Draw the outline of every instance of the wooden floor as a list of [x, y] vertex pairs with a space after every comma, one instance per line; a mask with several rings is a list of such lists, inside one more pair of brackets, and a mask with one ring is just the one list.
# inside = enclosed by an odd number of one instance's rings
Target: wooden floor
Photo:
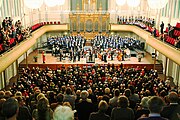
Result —
[[[102, 61], [98, 58], [95, 59], [95, 63], [86, 63], [86, 58], [81, 58], [81, 60], [79, 61], [75, 61], [77, 62], [70, 61], [67, 57], [64, 61], [63, 59], [60, 63], [59, 57], [52, 56], [52, 54], [50, 53], [46, 53], [46, 61], [44, 64], [42, 60], [42, 55], [36, 51], [33, 52], [28, 56], [27, 61], [26, 59], [21, 62], [20, 65], [26, 65], [26, 61], [28, 65], [30, 67], [32, 67], [39, 66], [43, 68], [47, 66], [53, 67], [51, 66], [55, 65], [54, 69], [55, 68], [57, 68], [59, 66], [63, 65], [67, 66], [72, 65], [83, 65], [100, 64], [104, 64], [102, 65], [110, 63], [111, 64], [120, 65], [122, 62], [124, 65], [125, 66], [136, 67], [138, 65], [142, 67], [145, 66], [150, 66], [147, 68], [153, 68], [154, 62], [154, 61], [151, 56], [151, 55], [147, 53], [144, 58], [142, 58], [141, 62], [138, 62], [138, 59], [136, 57], [132, 57], [128, 59], [129, 58], [125, 58], [125, 61], [118, 61], [117, 58], [114, 58], [114, 60], [107, 59], [109, 60], [105, 63], [106, 62]], [[38, 56], [38, 58], [37, 62], [34, 61], [34, 56]], [[156, 62], [156, 64], [160, 64], [158, 63]]]

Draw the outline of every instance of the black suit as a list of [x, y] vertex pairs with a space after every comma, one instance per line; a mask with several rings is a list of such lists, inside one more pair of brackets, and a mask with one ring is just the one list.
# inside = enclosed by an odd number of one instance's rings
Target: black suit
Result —
[[88, 120], [89, 118], [90, 113], [94, 112], [94, 108], [92, 103], [85, 101], [81, 101], [83, 102], [78, 103], [76, 107], [77, 112], [78, 116], [78, 119], [81, 120]]
[[161, 111], [161, 116], [169, 119], [170, 120], [178, 120], [179, 119], [177, 115], [178, 112], [180, 115], [180, 105], [176, 104], [170, 104], [172, 105], [166, 106], [164, 107], [162, 113]]
[[100, 111], [96, 112], [94, 112], [90, 114], [89, 120], [110, 120], [110, 116], [105, 114], [106, 113], [104, 113]]

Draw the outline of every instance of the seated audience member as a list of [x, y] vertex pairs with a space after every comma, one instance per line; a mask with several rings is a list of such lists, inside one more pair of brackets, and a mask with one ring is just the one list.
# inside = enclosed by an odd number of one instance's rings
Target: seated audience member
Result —
[[42, 99], [41, 97], [37, 104], [37, 109], [34, 109], [32, 115], [33, 119], [38, 120], [51, 120], [53, 117], [53, 112], [49, 107], [49, 103], [47, 98], [46, 97], [42, 97]]
[[17, 114], [18, 116], [18, 111], [19, 109], [17, 100], [14, 98], [9, 98], [3, 103], [2, 108], [2, 113], [5, 117], [5, 120], [16, 120]]
[[23, 96], [19, 96], [15, 98], [18, 100], [19, 107], [19, 110], [17, 118], [17, 120], [32, 120], [32, 117], [29, 109], [26, 105], [25, 107], [25, 102], [22, 97]]
[[55, 110], [53, 114], [53, 120], [74, 120], [74, 112], [70, 107], [66, 106], [60, 106], [62, 105], [58, 106]]
[[119, 96], [118, 99], [118, 107], [113, 108], [111, 114], [111, 120], [134, 120], [134, 113], [132, 109], [128, 107], [129, 103], [129, 101], [127, 97], [125, 96]]
[[51, 109], [54, 110], [57, 106], [62, 105], [63, 105], [63, 101], [64, 97], [63, 94], [59, 93], [56, 98], [57, 102], [56, 103], [52, 103], [51, 105]]
[[[76, 95], [74, 91], [71, 91], [73, 90], [69, 87], [67, 87], [66, 90], [65, 94], [66, 93], [64, 96], [64, 102], [69, 102], [74, 110], [75, 106]], [[72, 94], [73, 94], [73, 95], [72, 96]]]
[[89, 120], [110, 120], [110, 116], [105, 114], [106, 110], [108, 109], [108, 105], [106, 101], [102, 100], [101, 100], [98, 106], [98, 110], [99, 108], [98, 112], [94, 112], [90, 114]]
[[178, 95], [176, 92], [170, 92], [168, 96], [169, 100], [170, 100], [170, 104], [169, 105], [164, 107], [161, 113], [161, 116], [169, 119], [170, 120], [178, 120], [179, 118], [178, 119], [178, 114], [180, 114], [180, 105], [178, 103], [179, 100]]
[[[3, 111], [2, 110], [2, 106], [3, 104], [6, 100], [7, 99], [1, 98], [0, 101], [0, 111]], [[3, 114], [1, 113], [3, 112], [0, 112], [0, 120], [5, 120], [5, 118]]]
[[148, 109], [148, 102], [149, 98], [147, 97], [143, 97], [141, 100], [140, 107], [138, 107], [135, 115], [135, 119], [137, 119], [141, 117], [148, 117], [149, 113], [150, 113]]
[[150, 111], [149, 117], [144, 117], [137, 119], [140, 120], [168, 120], [168, 119], [161, 117], [160, 113], [162, 110], [164, 105], [164, 101], [162, 100], [163, 99], [157, 96], [155, 96], [151, 97], [148, 101], [148, 108]]
[[81, 99], [82, 99], [76, 106], [77, 113], [78, 115], [78, 119], [81, 120], [88, 120], [89, 118], [90, 113], [94, 112], [94, 108], [92, 103], [88, 100], [87, 101], [88, 96], [88, 92], [84, 90], [81, 92]]
[[5, 92], [4, 91], [0, 91], [0, 99], [3, 99], [5, 95]]
[[7, 99], [11, 97], [12, 95], [11, 91], [5, 91], [5, 94], [4, 98]]
[[115, 89], [114, 93], [114, 97], [109, 100], [110, 107], [113, 108], [118, 106], [118, 101], [117, 103], [118, 99], [118, 98], [120, 94], [120, 93], [119, 89]]

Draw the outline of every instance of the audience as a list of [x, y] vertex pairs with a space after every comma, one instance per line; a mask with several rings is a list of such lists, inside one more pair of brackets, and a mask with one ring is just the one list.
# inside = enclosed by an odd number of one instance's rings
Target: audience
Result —
[[7, 17], [3, 20], [2, 25], [0, 28], [0, 54], [1, 54], [6, 51], [10, 49], [12, 47], [19, 43], [23, 40], [31, 36], [31, 29], [29, 27], [25, 28], [24, 29], [20, 20], [19, 20], [15, 22], [15, 26], [13, 23], [13, 19], [11, 17]]
[[[74, 116], [74, 119], [85, 120], [97, 118], [93, 116], [103, 116], [109, 119], [108, 115], [111, 116], [111, 120], [121, 117], [125, 120], [127, 118], [136, 120], [140, 117], [147, 117], [150, 109], [150, 117], [154, 114], [153, 107], [149, 107], [146, 102], [149, 98], [149, 96], [158, 96], [167, 103], [167, 107], [164, 108], [162, 112], [160, 111], [155, 111], [159, 114], [161, 112], [162, 117], [168, 118], [174, 120], [168, 117], [178, 117], [179, 113], [179, 98], [175, 92], [171, 92], [171, 88], [168, 81], [164, 81], [159, 78], [156, 70], [149, 70], [146, 68], [141, 68], [141, 66], [134, 68], [125, 68], [123, 65], [119, 66], [115, 66], [114, 64], [110, 64], [106, 66], [102, 65], [82, 66], [70, 66], [66, 68], [63, 66], [55, 70], [48, 68], [44, 69], [38, 68], [23, 68], [23, 71], [17, 83], [12, 86], [9, 90], [5, 91], [0, 91], [0, 105], [2, 105], [0, 114], [0, 118], [4, 119], [4, 117], [8, 115], [3, 113], [3, 106], [6, 100], [10, 99], [14, 97], [18, 100], [17, 104], [19, 113], [13, 114], [13, 115], [17, 116], [16, 119], [23, 119], [26, 115], [26, 119], [53, 119], [53, 110], [54, 112], [54, 119], [58, 119], [55, 112], [58, 107], [65, 109], [64, 106], [67, 106], [70, 113], [70, 120]], [[177, 110], [173, 109], [173, 114], [170, 113], [169, 112], [169, 107], [176, 107], [177, 105]], [[150, 102], [149, 106], [159, 102]], [[77, 113], [72, 112], [72, 110], [77, 110]], [[66, 112], [61, 114], [64, 114], [61, 116], [65, 116]], [[52, 101], [50, 105], [48, 101]], [[172, 115], [166, 116], [168, 113]], [[102, 104], [101, 100], [105, 101]], [[167, 93], [171, 93], [167, 96]]]

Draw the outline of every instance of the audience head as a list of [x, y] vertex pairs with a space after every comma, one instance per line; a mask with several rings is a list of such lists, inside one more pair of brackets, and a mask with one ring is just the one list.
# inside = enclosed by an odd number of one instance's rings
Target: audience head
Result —
[[162, 100], [163, 99], [157, 96], [155, 96], [151, 97], [148, 101], [148, 107], [151, 113], [160, 113], [164, 105], [164, 101]]
[[122, 108], [127, 108], [129, 105], [129, 101], [127, 97], [125, 96], [119, 96], [118, 101], [118, 106]]
[[108, 105], [106, 101], [105, 100], [101, 100], [98, 105], [98, 109], [103, 112], [106, 112], [107, 108], [108, 110]]
[[87, 91], [85, 90], [84, 89], [81, 93], [81, 96], [82, 100], [86, 100], [87, 99], [89, 95]]
[[63, 106], [67, 106], [71, 108], [72, 110], [72, 107], [70, 103], [69, 102], [65, 102], [64, 101]]
[[18, 90], [15, 94], [15, 96], [22, 96], [22, 93], [19, 91]]
[[105, 88], [105, 94], [110, 94], [110, 90], [107, 86], [107, 88]]
[[74, 112], [70, 107], [66, 106], [58, 106], [55, 110], [53, 116], [53, 120], [73, 120], [74, 118]]
[[126, 89], [124, 92], [124, 94], [126, 97], [130, 97], [131, 95], [131, 90], [130, 89]]
[[148, 108], [148, 103], [149, 97], [143, 97], [141, 100], [140, 106], [141, 105], [143, 107]]
[[3, 96], [7, 99], [11, 97], [12, 95], [13, 94], [9, 91], [5, 91], [5, 96]]
[[171, 103], [177, 103], [179, 100], [178, 94], [175, 92], [170, 92], [168, 96], [169, 99]]
[[119, 89], [115, 89], [114, 94], [114, 96], [119, 97], [120, 93]]
[[43, 97], [39, 99], [37, 106], [38, 112], [43, 112], [47, 111], [49, 106], [49, 102], [47, 98], [45, 97]]
[[5, 94], [5, 92], [4, 91], [0, 91], [0, 99], [4, 98]]
[[3, 103], [2, 108], [2, 114], [8, 119], [15, 117], [17, 117], [15, 116], [19, 113], [18, 112], [19, 109], [17, 100], [14, 98], [9, 98]]
[[57, 95], [57, 102], [59, 103], [63, 103], [64, 95], [60, 93]]
[[70, 87], [67, 87], [66, 90], [66, 94], [68, 95], [72, 94], [70, 93], [72, 92]]
[[39, 93], [36, 98], [38, 102], [42, 97], [46, 97], [45, 96], [43, 93]]

